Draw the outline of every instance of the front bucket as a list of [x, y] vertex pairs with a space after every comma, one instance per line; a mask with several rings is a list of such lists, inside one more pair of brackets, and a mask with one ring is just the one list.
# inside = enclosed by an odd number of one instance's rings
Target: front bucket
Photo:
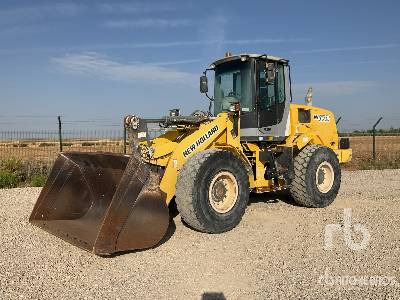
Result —
[[145, 163], [135, 157], [108, 153], [89, 153], [72, 152], [60, 154], [55, 163], [48, 179], [36, 203], [29, 219], [31, 223], [79, 247], [99, 255], [109, 254], [120, 251], [148, 248], [157, 244], [165, 234], [169, 223], [169, 212], [165, 201], [166, 197], [159, 187], [160, 176], [149, 169]]

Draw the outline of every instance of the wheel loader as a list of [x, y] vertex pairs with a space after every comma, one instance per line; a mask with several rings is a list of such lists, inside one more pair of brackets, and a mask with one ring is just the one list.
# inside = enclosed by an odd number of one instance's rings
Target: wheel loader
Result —
[[[133, 115], [124, 118], [132, 154], [66, 152], [60, 153], [30, 216], [31, 223], [75, 245], [98, 255], [108, 255], [116, 252], [154, 247], [161, 241], [169, 225], [169, 205], [174, 201], [183, 221], [195, 230], [208, 233], [221, 233], [233, 229], [240, 221], [246, 209], [250, 193], [260, 193], [286, 190], [298, 204], [308, 207], [325, 207], [333, 202], [339, 190], [341, 179], [340, 163], [348, 162], [352, 155], [348, 139], [338, 137], [334, 116], [330, 111], [310, 105], [292, 103], [290, 68], [288, 60], [264, 54], [242, 54], [234, 55], [227, 53], [224, 57], [211, 64], [200, 78], [200, 90], [210, 101], [209, 111], [197, 111], [187, 116], [181, 115], [179, 109], [173, 109], [165, 117], [149, 119]], [[155, 138], [149, 138], [149, 128], [155, 124], [161, 127], [164, 133]], [[208, 96], [208, 72], [214, 72], [214, 96]]]

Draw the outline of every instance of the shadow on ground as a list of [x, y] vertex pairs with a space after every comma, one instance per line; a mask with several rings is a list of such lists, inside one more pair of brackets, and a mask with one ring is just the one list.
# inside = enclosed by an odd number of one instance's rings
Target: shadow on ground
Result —
[[[118, 252], [104, 257], [108, 258], [112, 258], [117, 257], [121, 255], [140, 252], [145, 251], [149, 249], [153, 249], [158, 247], [165, 243], [172, 237], [176, 230], [175, 217], [180, 219], [179, 212], [176, 205], [175, 200], [172, 200], [169, 206], [169, 210], [170, 220], [168, 228], [164, 236], [158, 244], [150, 248], [129, 251], [123, 252]], [[259, 194], [251, 193], [249, 199], [248, 206], [258, 203], [272, 204], [282, 202], [295, 206], [299, 206], [287, 192], [271, 192]], [[191, 227], [182, 220], [183, 225], [186, 227], [196, 231], [201, 232], [196, 229]], [[211, 299], [210, 297], [206, 299]]]
[[170, 209], [170, 218], [169, 225], [166, 232], [164, 236], [160, 241], [159, 243], [152, 247], [143, 249], [134, 250], [121, 252], [117, 252], [110, 255], [106, 255], [102, 257], [107, 258], [114, 258], [123, 255], [131, 253], [136, 253], [146, 251], [150, 249], [153, 249], [158, 247], [165, 243], [172, 237], [176, 230], [176, 225], [174, 219], [177, 215], [178, 215], [177, 210]]
[[296, 203], [289, 193], [287, 191], [283, 191], [281, 192], [268, 192], [259, 194], [253, 193], [250, 194], [249, 202], [248, 205], [251, 206], [252, 204], [259, 203], [276, 203], [283, 202], [290, 205], [295, 206], [300, 206], [300, 205]]
[[226, 300], [224, 293], [214, 292], [206, 292], [202, 294], [202, 300]]

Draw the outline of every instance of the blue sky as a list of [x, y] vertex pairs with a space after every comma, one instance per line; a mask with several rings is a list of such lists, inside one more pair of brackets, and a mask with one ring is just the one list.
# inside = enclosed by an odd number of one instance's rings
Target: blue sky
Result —
[[118, 126], [123, 116], [132, 113], [152, 117], [163, 115], [171, 108], [180, 107], [185, 114], [199, 108], [205, 109], [209, 104], [198, 91], [198, 78], [205, 67], [228, 51], [235, 53], [243, 52], [264, 53], [289, 58], [291, 63], [294, 100], [302, 103], [309, 85], [314, 88], [314, 105], [330, 109], [342, 119], [339, 129], [369, 128], [379, 116], [383, 116], [382, 127], [400, 127], [400, 103], [397, 89], [400, 76], [397, 70], [400, 66], [400, 21], [398, 17], [400, 6], [398, 1], [218, 1], [37, 1], [2, 0], [0, 6], [0, 130], [15, 129], [45, 129], [56, 128], [56, 116], [60, 114], [68, 127], [97, 127]]

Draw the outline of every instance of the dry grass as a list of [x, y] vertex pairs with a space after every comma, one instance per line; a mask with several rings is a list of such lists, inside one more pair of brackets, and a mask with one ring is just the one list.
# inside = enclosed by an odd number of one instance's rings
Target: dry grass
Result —
[[[400, 136], [376, 136], [376, 149], [377, 159], [375, 163], [372, 160], [372, 136], [354, 136], [350, 138], [350, 144], [353, 151], [353, 161], [343, 166], [349, 170], [379, 168], [377, 169], [388, 168], [400, 168]], [[25, 160], [53, 161], [57, 156], [59, 152], [59, 145], [57, 142], [48, 140], [34, 141], [19, 140], [10, 142], [0, 141], [0, 159], [14, 157]], [[90, 140], [77, 140], [65, 140], [63, 144], [63, 150], [66, 151], [104, 152], [123, 153], [123, 140], [106, 139]]]
[[373, 163], [372, 157], [373, 145], [372, 136], [357, 136], [355, 137], [350, 137], [350, 145], [353, 151], [353, 158], [351, 162], [345, 165], [345, 168], [353, 170], [358, 169], [371, 169], [378, 168], [376, 169], [393, 168], [400, 168], [400, 136], [376, 136], [376, 161]]
[[[7, 141], [0, 142], [0, 159], [3, 159], [11, 157], [15, 157], [24, 160], [54, 161], [60, 151], [59, 143], [52, 141], [47, 141], [43, 140], [39, 141], [27, 141], [21, 140], [19, 141]], [[63, 151], [104, 152], [123, 153], [123, 140], [99, 139], [101, 140], [67, 140], [63, 142]]]

